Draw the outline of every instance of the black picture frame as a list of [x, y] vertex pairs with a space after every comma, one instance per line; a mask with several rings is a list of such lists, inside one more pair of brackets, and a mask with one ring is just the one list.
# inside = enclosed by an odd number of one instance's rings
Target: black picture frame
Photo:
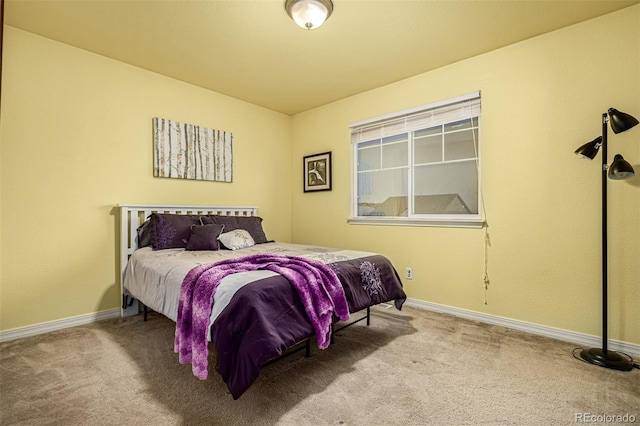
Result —
[[303, 158], [303, 188], [304, 192], [330, 191], [332, 188], [332, 152], [325, 152], [317, 154], [305, 156]]

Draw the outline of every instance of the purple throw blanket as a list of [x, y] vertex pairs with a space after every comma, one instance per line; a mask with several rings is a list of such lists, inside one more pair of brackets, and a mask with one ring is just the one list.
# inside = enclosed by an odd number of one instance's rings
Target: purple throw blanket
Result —
[[316, 335], [319, 348], [323, 349], [329, 346], [334, 313], [342, 322], [349, 319], [349, 311], [343, 287], [335, 273], [330, 267], [318, 261], [299, 257], [263, 254], [258, 254], [241, 258], [224, 260], [216, 263], [197, 266], [190, 271], [183, 281], [180, 292], [174, 349], [179, 355], [179, 361], [184, 364], [191, 362], [194, 375], [203, 380], [208, 377], [208, 334], [214, 294], [222, 278], [233, 273], [258, 270], [269, 270], [284, 276], [296, 288]]

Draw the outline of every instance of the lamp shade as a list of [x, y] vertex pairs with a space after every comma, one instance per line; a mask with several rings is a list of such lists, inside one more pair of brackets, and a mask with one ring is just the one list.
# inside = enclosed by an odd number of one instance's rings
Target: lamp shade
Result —
[[613, 161], [608, 170], [608, 178], [615, 180], [622, 180], [630, 178], [635, 175], [633, 167], [624, 159], [622, 155], [616, 154]]
[[287, 12], [297, 25], [305, 29], [315, 29], [321, 26], [331, 14], [333, 10], [333, 4], [331, 0], [285, 0], [285, 8]]
[[628, 114], [619, 111], [614, 108], [609, 108], [608, 112], [610, 120], [610, 124], [613, 131], [617, 134], [625, 131], [639, 124], [638, 120], [634, 117]]
[[600, 136], [588, 143], [583, 145], [576, 150], [575, 154], [582, 158], [586, 159], [593, 160], [597, 154], [602, 143], [602, 137]]

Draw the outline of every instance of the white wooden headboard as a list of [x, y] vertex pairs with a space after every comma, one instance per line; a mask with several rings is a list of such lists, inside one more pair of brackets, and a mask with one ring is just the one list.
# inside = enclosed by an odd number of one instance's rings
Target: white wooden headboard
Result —
[[151, 213], [192, 214], [200, 214], [205, 215], [210, 214], [230, 216], [256, 216], [258, 207], [252, 206], [199, 206], [177, 205], [152, 205], [130, 204], [119, 204], [120, 212], [120, 266], [121, 270], [120, 281], [122, 298], [121, 315], [126, 316], [134, 315], [138, 313], [138, 305], [137, 300], [133, 300], [133, 303], [129, 303], [123, 286], [125, 273], [129, 257], [137, 248], [137, 229]]

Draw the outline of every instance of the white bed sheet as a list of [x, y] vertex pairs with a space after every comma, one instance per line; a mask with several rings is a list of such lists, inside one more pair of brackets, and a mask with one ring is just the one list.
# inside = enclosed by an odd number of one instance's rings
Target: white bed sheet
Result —
[[[261, 244], [235, 251], [228, 250], [208, 251], [188, 251], [180, 249], [153, 250], [149, 247], [136, 250], [129, 259], [125, 273], [124, 286], [133, 297], [139, 300], [151, 309], [177, 322], [178, 303], [181, 285], [186, 275], [193, 267], [232, 258], [237, 258], [257, 254], [278, 254], [311, 258], [326, 264], [344, 260], [349, 260], [372, 255], [375, 253], [296, 244], [274, 242]], [[214, 296], [214, 307], [211, 323], [238, 289], [247, 283], [275, 275], [272, 271], [251, 271], [233, 274], [223, 278]]]

